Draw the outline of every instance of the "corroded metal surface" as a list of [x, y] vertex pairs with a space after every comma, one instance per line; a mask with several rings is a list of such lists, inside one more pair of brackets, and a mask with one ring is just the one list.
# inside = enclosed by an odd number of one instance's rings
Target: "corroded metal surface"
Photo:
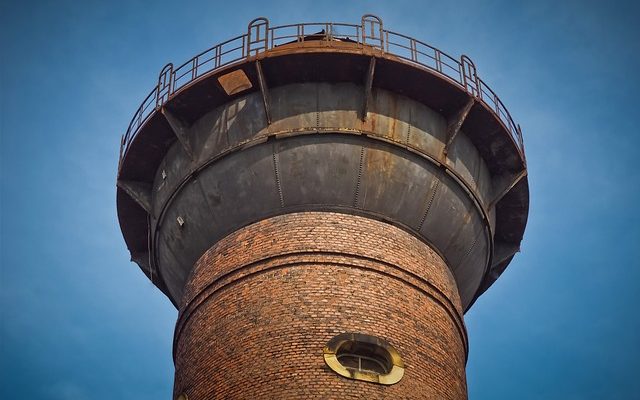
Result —
[[335, 23], [331, 22], [319, 23], [302, 23], [270, 27], [268, 19], [260, 17], [250, 22], [247, 33], [218, 44], [200, 53], [176, 68], [170, 62], [161, 70], [157, 84], [142, 102], [134, 115], [122, 140], [121, 157], [125, 154], [140, 128], [166, 103], [182, 90], [227, 66], [235, 64], [270, 51], [335, 47], [336, 43], [349, 43], [354, 51], [362, 50], [375, 52], [377, 56], [398, 58], [428, 69], [456, 84], [485, 104], [497, 117], [518, 144], [522, 156], [525, 156], [521, 130], [495, 92], [477, 75], [474, 63], [465, 55], [457, 59], [426, 43], [399, 33], [383, 29], [382, 20], [374, 15], [364, 15], [360, 24]]
[[[156, 90], [154, 111], [137, 118], [123, 140], [118, 186], [118, 211], [123, 233], [133, 258], [157, 286], [176, 304], [193, 264], [206, 249], [232, 231], [269, 216], [304, 210], [324, 210], [364, 215], [400, 226], [434, 246], [454, 272], [465, 310], [497, 279], [520, 246], [528, 211], [528, 185], [520, 130], [500, 116], [501, 106], [490, 108], [472, 63], [464, 56], [458, 64], [460, 80], [443, 75], [444, 64], [434, 70], [418, 64], [419, 52], [410, 58], [389, 54], [390, 35], [379, 26], [380, 35], [364, 35], [361, 25], [355, 37], [336, 40], [334, 23], [319, 34], [287, 37], [286, 44], [277, 41], [281, 27], [269, 29], [264, 19], [250, 29], [269, 31], [269, 39], [255, 34], [243, 35], [242, 57], [231, 64], [220, 61], [206, 73], [195, 73], [188, 84], [182, 83], [184, 67], [164, 69]], [[234, 77], [233, 91], [226, 90], [219, 78]], [[290, 25], [306, 35], [312, 25]], [[438, 51], [434, 60], [444, 60]]]

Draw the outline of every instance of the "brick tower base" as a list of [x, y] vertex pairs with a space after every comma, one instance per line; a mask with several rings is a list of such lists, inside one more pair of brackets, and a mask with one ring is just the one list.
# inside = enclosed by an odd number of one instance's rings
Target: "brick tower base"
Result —
[[[196, 263], [182, 299], [174, 341], [175, 377], [174, 398], [184, 394], [191, 400], [209, 399], [467, 399], [465, 369], [467, 341], [458, 291], [452, 275], [442, 257], [428, 245], [402, 229], [373, 219], [350, 215], [324, 212], [302, 212], [269, 218], [233, 232], [209, 249]], [[397, 384], [385, 385], [346, 378], [337, 374], [324, 362], [323, 349], [334, 336], [346, 332], [370, 335], [384, 339], [400, 353], [405, 369], [403, 378]]]

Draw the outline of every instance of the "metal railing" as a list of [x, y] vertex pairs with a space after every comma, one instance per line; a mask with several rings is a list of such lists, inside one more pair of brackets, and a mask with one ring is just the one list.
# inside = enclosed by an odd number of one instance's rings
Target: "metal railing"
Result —
[[137, 133], [147, 120], [168, 101], [188, 85], [194, 83], [221, 68], [285, 44], [291, 45], [302, 44], [306, 41], [322, 40], [328, 42], [336, 40], [346, 41], [380, 50], [382, 54], [388, 54], [433, 71], [457, 85], [484, 104], [495, 114], [514, 140], [524, 161], [524, 147], [521, 128], [515, 122], [502, 102], [492, 89], [477, 76], [475, 64], [465, 54], [458, 60], [430, 45], [405, 35], [383, 29], [382, 20], [374, 15], [364, 15], [359, 24], [333, 23], [302, 23], [270, 27], [268, 19], [261, 17], [249, 22], [247, 33], [218, 44], [200, 53], [176, 68], [172, 64], [168, 64], [161, 70], [157, 84], [146, 97], [135, 113], [121, 141], [120, 156], [121, 161]]

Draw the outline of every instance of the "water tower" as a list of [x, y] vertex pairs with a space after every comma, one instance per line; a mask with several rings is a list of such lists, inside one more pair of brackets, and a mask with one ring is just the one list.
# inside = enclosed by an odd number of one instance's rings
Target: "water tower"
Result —
[[304, 23], [273, 27], [265, 17], [252, 20], [246, 33], [214, 46], [183, 64], [163, 67], [156, 85], [138, 108], [122, 141], [117, 186], [117, 206], [120, 225], [132, 259], [179, 310], [174, 339], [175, 399], [382, 399], [463, 399], [467, 396], [465, 372], [468, 343], [463, 314], [502, 273], [519, 248], [527, 220], [529, 198], [526, 165], [521, 131], [499, 98], [477, 74], [473, 62], [466, 56], [455, 58], [419, 40], [384, 29], [381, 18], [366, 14], [359, 23]]

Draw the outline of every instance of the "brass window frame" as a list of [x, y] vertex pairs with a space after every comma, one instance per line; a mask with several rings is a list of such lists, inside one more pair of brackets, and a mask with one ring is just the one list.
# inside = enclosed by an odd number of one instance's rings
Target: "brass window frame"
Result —
[[[404, 375], [405, 368], [401, 357], [397, 350], [384, 339], [369, 335], [358, 333], [342, 333], [332, 338], [323, 349], [323, 354], [325, 362], [331, 370], [344, 377], [351, 379], [387, 385], [392, 385], [399, 382]], [[390, 370], [385, 374], [380, 374], [372, 371], [360, 370], [344, 366], [338, 359], [338, 355], [340, 348], [349, 343], [360, 343], [377, 346], [385, 350], [389, 357]]]

